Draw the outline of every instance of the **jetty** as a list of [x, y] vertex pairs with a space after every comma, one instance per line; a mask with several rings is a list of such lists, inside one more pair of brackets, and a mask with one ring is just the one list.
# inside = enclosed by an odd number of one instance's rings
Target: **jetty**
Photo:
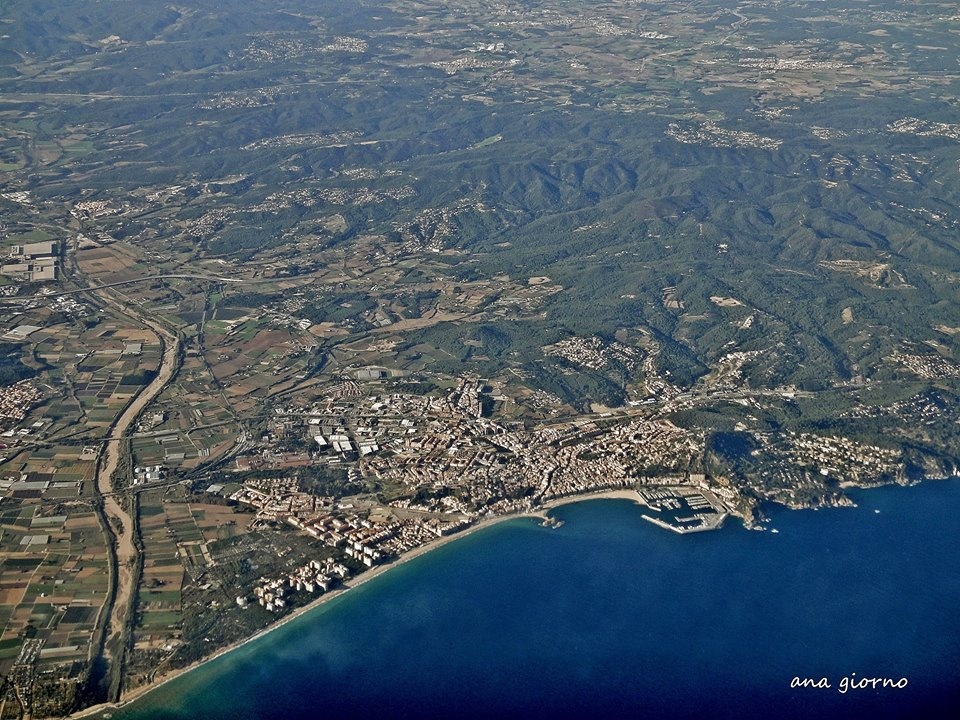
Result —
[[688, 534], [719, 529], [728, 515], [725, 511], [724, 513], [700, 513], [690, 517], [676, 518], [672, 523], [644, 513], [642, 517], [646, 520], [658, 526], [680, 534]]

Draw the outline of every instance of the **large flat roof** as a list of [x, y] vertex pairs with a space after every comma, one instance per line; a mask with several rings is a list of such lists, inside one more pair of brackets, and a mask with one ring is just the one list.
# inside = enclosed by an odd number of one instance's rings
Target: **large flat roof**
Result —
[[45, 241], [26, 244], [22, 246], [22, 253], [24, 256], [28, 256], [53, 255], [57, 253], [57, 241]]

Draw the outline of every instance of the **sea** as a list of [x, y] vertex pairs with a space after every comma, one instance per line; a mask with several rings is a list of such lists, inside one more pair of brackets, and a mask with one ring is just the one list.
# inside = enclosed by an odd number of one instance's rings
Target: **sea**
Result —
[[198, 719], [249, 720], [437, 718], [920, 718], [957, 717], [960, 691], [960, 479], [854, 492], [858, 507], [798, 511], [770, 508], [765, 532], [752, 531], [733, 521], [715, 532], [679, 536], [642, 520], [643, 508], [626, 500], [593, 500], [562, 506], [551, 513], [564, 522], [560, 528], [542, 527], [536, 519], [519, 518], [486, 528], [399, 566], [250, 643], [164, 685], [111, 715], [121, 720]]

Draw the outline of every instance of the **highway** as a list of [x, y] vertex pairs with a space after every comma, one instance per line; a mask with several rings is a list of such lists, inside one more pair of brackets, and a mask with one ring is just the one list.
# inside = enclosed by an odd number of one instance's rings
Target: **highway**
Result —
[[229, 278], [197, 274], [160, 274], [127, 280], [108, 283], [82, 288], [51, 293], [25, 296], [8, 296], [0, 297], [0, 301], [11, 302], [18, 302], [26, 300], [33, 300], [53, 298], [90, 292], [161, 279], [192, 279], [231, 283], [241, 283], [245, 281], [237, 278]]

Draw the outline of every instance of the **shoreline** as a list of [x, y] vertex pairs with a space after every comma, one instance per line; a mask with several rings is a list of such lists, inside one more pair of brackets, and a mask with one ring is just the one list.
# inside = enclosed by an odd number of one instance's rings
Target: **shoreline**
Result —
[[[182, 668], [170, 671], [152, 682], [137, 688], [116, 703], [104, 703], [79, 710], [66, 716], [66, 718], [82, 718], [123, 708], [151, 692], [180, 677], [267, 635], [277, 629], [355, 588], [407, 562], [481, 530], [509, 520], [525, 518], [546, 520], [551, 510], [567, 505], [590, 501], [619, 499], [631, 501], [641, 507], [647, 507], [635, 489], [620, 488], [575, 495], [571, 495], [552, 499], [536, 508], [483, 519], [462, 531], [438, 538], [386, 564], [375, 567], [328, 593], [299, 608], [247, 638], [237, 641], [218, 650], [211, 655]], [[865, 490], [896, 483], [886, 483], [875, 486], [866, 486], [850, 483], [849, 487]], [[960, 475], [953, 475], [935, 479], [960, 479]], [[751, 529], [750, 525], [741, 517], [745, 529]]]
[[67, 718], [82, 718], [120, 709], [174, 680], [265, 636], [319, 607], [376, 578], [414, 559], [479, 531], [509, 520], [526, 518], [545, 519], [549, 511], [564, 505], [603, 499], [616, 499], [631, 500], [640, 505], [640, 498], [635, 490], [617, 489], [578, 495], [573, 495], [550, 500], [536, 509], [485, 518], [460, 532], [438, 538], [407, 553], [388, 563], [377, 566], [346, 581], [343, 585], [299, 608], [247, 638], [232, 643], [218, 650], [211, 655], [182, 668], [169, 671], [152, 682], [134, 689], [115, 703], [103, 703], [70, 713]]

